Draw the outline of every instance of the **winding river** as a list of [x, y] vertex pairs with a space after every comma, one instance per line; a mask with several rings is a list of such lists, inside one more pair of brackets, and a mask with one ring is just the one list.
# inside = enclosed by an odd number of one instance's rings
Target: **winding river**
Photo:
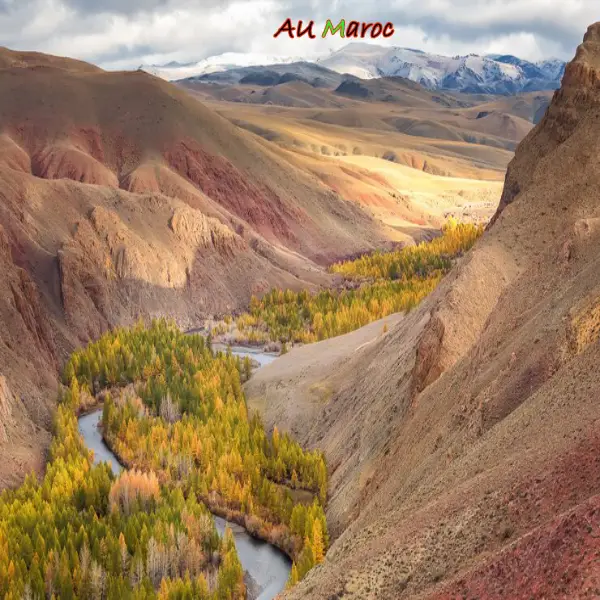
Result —
[[[231, 528], [234, 535], [238, 554], [243, 567], [256, 585], [258, 592], [254, 597], [258, 600], [272, 600], [284, 589], [291, 569], [291, 562], [287, 556], [269, 543], [258, 540], [249, 535], [243, 528], [236, 524], [227, 522], [220, 517], [214, 516], [215, 524], [220, 534], [224, 534], [226, 523]], [[79, 418], [79, 429], [88, 447], [94, 451], [94, 463], [109, 462], [113, 471], [117, 475], [122, 471], [122, 467], [115, 456], [103, 441], [101, 432], [98, 426], [102, 417], [102, 410], [98, 409]], [[275, 360], [276, 355], [261, 352], [257, 350], [236, 347], [232, 347], [232, 354], [243, 357], [248, 356], [256, 361], [262, 366]], [[219, 347], [215, 343], [215, 350], [221, 350], [225, 347]]]

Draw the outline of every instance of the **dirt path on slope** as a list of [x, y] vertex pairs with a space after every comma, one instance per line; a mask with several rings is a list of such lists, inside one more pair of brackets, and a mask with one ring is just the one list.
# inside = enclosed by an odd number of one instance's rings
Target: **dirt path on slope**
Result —
[[384, 330], [390, 330], [405, 316], [401, 313], [395, 313], [347, 334], [315, 343], [295, 348], [272, 363], [260, 369], [245, 386], [246, 395], [249, 408], [261, 414], [266, 427], [270, 431], [275, 424], [281, 431], [289, 431], [302, 443], [307, 443], [308, 430], [321, 410], [322, 411], [339, 387], [347, 379], [348, 369], [356, 369], [356, 354], [386, 334]]

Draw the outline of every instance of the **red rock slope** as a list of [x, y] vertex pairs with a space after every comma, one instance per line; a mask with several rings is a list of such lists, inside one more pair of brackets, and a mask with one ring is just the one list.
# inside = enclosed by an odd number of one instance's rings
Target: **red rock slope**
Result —
[[328, 280], [319, 263], [369, 247], [385, 233], [353, 203], [347, 202], [178, 88], [142, 72], [108, 73], [82, 62], [34, 53], [0, 51], [0, 262], [3, 275], [0, 287], [0, 415], [5, 410], [7, 427], [0, 431], [0, 485], [16, 483], [31, 467], [40, 468], [51, 422], [58, 368], [69, 351], [110, 327], [131, 322], [141, 316], [172, 316], [183, 325], [196, 325], [204, 315], [245, 307], [251, 295], [272, 287], [313, 287]]

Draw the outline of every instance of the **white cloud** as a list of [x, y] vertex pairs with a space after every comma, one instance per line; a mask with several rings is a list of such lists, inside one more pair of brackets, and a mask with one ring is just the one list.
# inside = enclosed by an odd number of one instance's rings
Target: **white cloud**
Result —
[[[597, 0], [527, 0], [390, 0], [384, 3], [367, 3], [362, 0], [302, 0], [57, 0], [0, 0], [0, 43], [14, 48], [37, 50], [67, 55], [98, 63], [107, 68], [132, 68], [142, 63], [187, 62], [227, 51], [313, 56], [338, 48], [346, 42], [337, 38], [322, 39], [318, 34], [327, 18], [394, 22], [396, 35], [388, 40], [378, 39], [376, 43], [412, 47], [443, 54], [488, 53], [509, 53], [531, 59], [555, 56], [570, 59], [589, 24], [596, 19]], [[316, 20], [317, 39], [289, 39], [284, 35], [275, 40], [272, 35], [287, 16], [295, 19]]]

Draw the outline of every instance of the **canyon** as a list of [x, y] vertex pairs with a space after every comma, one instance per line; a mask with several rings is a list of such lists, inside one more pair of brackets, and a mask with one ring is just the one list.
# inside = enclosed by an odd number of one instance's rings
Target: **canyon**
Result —
[[[346, 335], [297, 348], [263, 368], [244, 385], [249, 407], [260, 414], [267, 430], [289, 431], [304, 448], [323, 450], [329, 471], [327, 519], [332, 544], [324, 560], [283, 597], [301, 599], [594, 598], [599, 591], [600, 479], [599, 395], [600, 197], [600, 25], [591, 25], [547, 107], [533, 96], [476, 99], [458, 95], [441, 96], [414, 83], [392, 80], [315, 90], [298, 81], [265, 86], [240, 80], [222, 86], [194, 80], [176, 86], [144, 72], [110, 73], [76, 60], [0, 49], [0, 259], [3, 275], [0, 282], [0, 485], [14, 488], [32, 470], [43, 473], [59, 385], [57, 375], [70, 352], [112, 328], [155, 317], [172, 317], [184, 330], [196, 327], [207, 316], [237, 313], [270, 288], [316, 291], [335, 282], [326, 266], [342, 258], [432, 237], [450, 214], [488, 224], [485, 233], [423, 302], [405, 315], [394, 315]], [[279, 100], [245, 101], [264, 92]]]

